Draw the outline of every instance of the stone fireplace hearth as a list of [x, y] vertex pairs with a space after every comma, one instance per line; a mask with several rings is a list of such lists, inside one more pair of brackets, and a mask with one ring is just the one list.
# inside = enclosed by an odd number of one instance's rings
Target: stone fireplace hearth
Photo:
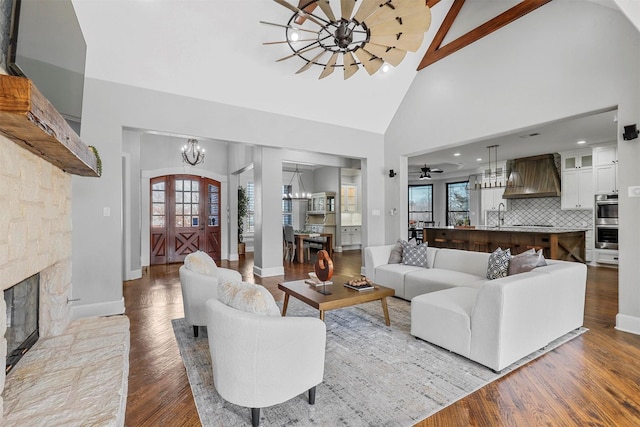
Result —
[[[40, 271], [40, 337], [50, 337], [61, 334], [70, 323], [71, 273], [71, 176], [48, 162], [21, 148], [13, 142], [0, 135], [0, 229], [8, 231], [0, 235], [0, 289], [5, 290]], [[6, 329], [6, 310], [4, 299], [0, 299], [0, 350], [0, 357], [5, 361], [7, 348], [4, 336]], [[0, 375], [0, 391], [4, 390], [5, 376], [4, 369]], [[0, 398], [0, 415], [3, 402]]]

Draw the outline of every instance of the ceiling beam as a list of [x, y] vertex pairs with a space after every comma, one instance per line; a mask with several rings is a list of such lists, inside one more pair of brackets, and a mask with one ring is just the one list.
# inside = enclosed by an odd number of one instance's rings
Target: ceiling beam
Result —
[[552, 0], [524, 0], [515, 6], [470, 31], [444, 46], [440, 46], [456, 18], [465, 0], [455, 0], [442, 25], [438, 30], [433, 41], [429, 47], [417, 69], [418, 71], [459, 50], [466, 46], [503, 27], [551, 1]]

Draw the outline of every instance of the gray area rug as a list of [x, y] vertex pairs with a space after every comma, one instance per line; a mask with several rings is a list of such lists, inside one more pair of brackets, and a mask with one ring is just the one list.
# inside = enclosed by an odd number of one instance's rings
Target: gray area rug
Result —
[[[441, 348], [410, 336], [410, 303], [396, 298], [388, 298], [391, 327], [385, 326], [380, 301], [347, 308], [326, 312], [327, 339], [324, 380], [317, 388], [316, 405], [309, 405], [305, 393], [279, 405], [261, 410], [261, 426], [410, 426], [532, 360], [585, 332], [585, 328], [573, 331], [505, 369], [498, 374], [483, 366]], [[245, 426], [251, 424], [250, 409], [236, 406], [223, 400], [214, 388], [206, 328], [200, 328], [200, 336], [194, 339], [192, 327], [182, 319], [173, 319], [172, 323], [198, 411], [203, 426]], [[291, 297], [287, 316], [318, 316], [318, 311]]]

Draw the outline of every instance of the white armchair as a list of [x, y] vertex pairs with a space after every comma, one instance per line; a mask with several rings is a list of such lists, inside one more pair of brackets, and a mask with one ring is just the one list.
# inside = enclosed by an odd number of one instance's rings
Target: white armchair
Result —
[[180, 267], [179, 272], [182, 294], [183, 304], [186, 321], [193, 326], [194, 336], [198, 337], [198, 326], [206, 326], [207, 319], [205, 303], [209, 298], [217, 298], [217, 286], [219, 281], [241, 281], [242, 277], [239, 272], [232, 270], [218, 267], [216, 270], [216, 275], [209, 275], [190, 270], [184, 265]]
[[326, 334], [326, 326], [320, 319], [305, 317], [275, 317], [246, 312], [227, 306], [215, 298], [206, 302], [208, 334], [215, 388], [226, 401], [240, 406], [252, 408], [252, 426], [259, 426], [260, 409], [284, 402], [306, 391], [309, 391], [309, 404], [315, 404], [315, 387], [323, 381]]

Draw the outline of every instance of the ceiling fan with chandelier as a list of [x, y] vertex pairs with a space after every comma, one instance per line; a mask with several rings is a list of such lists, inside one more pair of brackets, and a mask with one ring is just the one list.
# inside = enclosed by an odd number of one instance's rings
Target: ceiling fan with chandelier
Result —
[[356, 11], [356, 0], [319, 0], [301, 1], [298, 7], [283, 0], [273, 0], [294, 13], [285, 25], [261, 21], [264, 24], [285, 28], [285, 41], [266, 42], [264, 45], [287, 44], [293, 53], [277, 60], [278, 62], [295, 57], [299, 57], [306, 62], [295, 74], [301, 73], [316, 65], [322, 66], [321, 79], [333, 73], [336, 68], [343, 67], [345, 81], [357, 72], [361, 65], [372, 76], [386, 63], [398, 66], [408, 51], [416, 52], [420, 47], [431, 22], [431, 12], [424, 0], [362, 0]]

